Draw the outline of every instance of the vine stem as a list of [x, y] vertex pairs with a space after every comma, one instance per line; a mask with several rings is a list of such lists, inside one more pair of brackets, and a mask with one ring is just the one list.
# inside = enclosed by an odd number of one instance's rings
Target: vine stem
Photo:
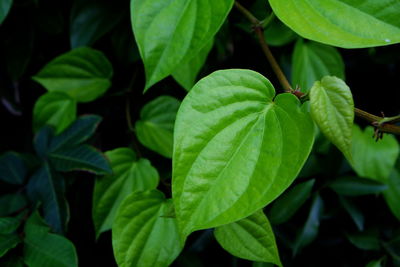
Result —
[[[291, 93], [295, 95], [300, 99], [305, 96], [305, 94], [296, 89], [297, 90], [293, 90], [285, 75], [277, 62], [265, 40], [263, 30], [263, 26], [261, 21], [256, 18], [253, 14], [239, 3], [240, 2], [235, 1], [235, 6], [249, 21], [251, 23], [256, 35], [257, 35], [258, 41], [266, 57], [285, 92]], [[382, 117], [371, 114], [358, 108], [354, 108], [354, 112], [356, 116], [365, 120], [369, 122], [377, 129], [382, 132], [390, 133], [400, 135], [400, 126], [393, 124], [400, 121], [400, 115], [392, 117]]]

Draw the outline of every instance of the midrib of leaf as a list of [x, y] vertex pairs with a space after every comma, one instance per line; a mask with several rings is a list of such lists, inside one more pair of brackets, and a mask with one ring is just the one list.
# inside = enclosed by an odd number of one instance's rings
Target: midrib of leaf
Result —
[[[40, 246], [37, 246], [35, 242], [31, 242], [29, 238], [25, 238], [23, 242], [29, 244], [30, 247], [39, 252], [37, 253], [43, 254], [49, 258], [54, 262], [56, 262], [61, 265], [58, 266], [68, 266], [63, 264], [64, 262], [59, 259], [52, 254], [47, 252], [49, 251], [45, 249], [43, 251]], [[49, 233], [48, 233], [48, 235], [53, 235]]]

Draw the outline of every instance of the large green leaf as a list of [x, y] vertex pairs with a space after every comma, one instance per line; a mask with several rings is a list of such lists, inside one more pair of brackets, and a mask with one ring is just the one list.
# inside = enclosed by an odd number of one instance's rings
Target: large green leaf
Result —
[[400, 1], [384, 0], [377, 1], [373, 0], [326, 0], [322, 1], [318, 0], [289, 0], [285, 1], [277, 0], [268, 0], [275, 14], [288, 26], [297, 33], [306, 38], [316, 41], [336, 46], [348, 48], [355, 48], [368, 47], [392, 44], [400, 42], [400, 20], [398, 20], [400, 5]]
[[13, 0], [2, 0], [0, 3], [0, 25], [2, 24], [8, 13], [11, 8], [12, 4], [13, 4]]
[[344, 63], [339, 52], [333, 47], [311, 41], [307, 41], [300, 39], [296, 43], [292, 57], [292, 86], [299, 86], [303, 92], [309, 91], [315, 81], [322, 79], [325, 75], [334, 75], [344, 80]]
[[138, 47], [145, 66], [146, 74], [146, 90], [154, 84], [164, 78], [173, 73], [182, 63], [187, 62], [199, 52], [213, 37], [217, 32], [221, 26], [233, 5], [234, 0], [221, 0], [217, 1], [199, 0], [167, 0], [163, 1], [143, 0], [131, 0], [131, 15], [132, 25]]
[[38, 82], [49, 91], [60, 91], [66, 93], [79, 102], [89, 102], [101, 96], [111, 85], [111, 79], [113, 72], [112, 65], [104, 55], [102, 52], [86, 47], [81, 47], [61, 55], [51, 61], [32, 78]]
[[354, 117], [354, 104], [350, 88], [339, 78], [331, 76], [326, 76], [320, 81], [315, 82], [310, 91], [310, 107], [312, 117], [326, 137], [339, 148], [349, 161], [352, 161], [351, 149], [352, 135], [352, 128]]
[[77, 104], [75, 100], [66, 94], [59, 92], [48, 92], [40, 97], [36, 102], [34, 107], [33, 114], [33, 129], [36, 133], [42, 126], [47, 125], [53, 126], [55, 129], [55, 133], [58, 134], [67, 128], [76, 118], [77, 108]]
[[0, 234], [0, 257], [4, 256], [8, 251], [18, 245], [21, 241], [18, 235], [14, 233], [15, 234]]
[[159, 96], [159, 97], [148, 103], [143, 107], [140, 113], [140, 120], [135, 123], [136, 134], [139, 140], [143, 145], [164, 156], [170, 158], [172, 157], [173, 141], [173, 132], [176, 115], [181, 102], [171, 96]]
[[280, 196], [273, 204], [269, 214], [269, 218], [272, 224], [280, 224], [285, 222], [291, 218], [310, 196], [312, 188], [314, 184], [315, 179], [308, 181], [297, 185]]
[[388, 186], [380, 182], [375, 181], [358, 177], [348, 176], [340, 177], [334, 180], [329, 186], [337, 193], [341, 195], [348, 196], [356, 196], [372, 194], [377, 194], [382, 192], [388, 189]]
[[393, 170], [387, 181], [388, 190], [384, 191], [384, 196], [387, 204], [391, 210], [394, 216], [399, 220], [400, 220], [400, 174], [398, 170]]
[[266, 78], [254, 71], [233, 69], [215, 72], [199, 81], [185, 98], [178, 112], [174, 135], [173, 180], [172, 188], [177, 217], [181, 225], [182, 234], [186, 235], [195, 230], [214, 227], [236, 221], [250, 215], [263, 207], [280, 195], [295, 179], [309, 154], [313, 143], [313, 124], [307, 113], [303, 111], [297, 98], [291, 94], [282, 94], [275, 97], [274, 88]]
[[215, 236], [219, 244], [228, 252], [237, 257], [249, 260], [261, 262], [270, 262], [280, 266], [282, 266], [279, 255], [273, 231], [267, 218], [261, 209], [252, 215], [239, 221], [218, 227], [214, 231]]
[[131, 193], [137, 191], [142, 191], [154, 189], [158, 186], [159, 179], [159, 175], [157, 171], [147, 159], [138, 159], [133, 150], [126, 148], [118, 148], [105, 153], [110, 162], [113, 173], [103, 177], [99, 177], [96, 181], [93, 196], [93, 219], [96, 231], [96, 235], [99, 236], [101, 232], [111, 229], [115, 216], [117, 210], [121, 202]]
[[385, 134], [381, 140], [375, 141], [374, 138], [374, 129], [370, 126], [366, 127], [363, 132], [357, 125], [354, 125], [353, 129], [352, 152], [353, 162], [352, 166], [358, 175], [362, 177], [374, 179], [379, 181], [385, 183], [393, 169], [397, 158], [399, 154], [399, 145], [395, 137], [389, 134]]
[[44, 163], [42, 167], [33, 174], [29, 181], [27, 188], [28, 194], [32, 201], [37, 203], [41, 203], [44, 213], [44, 217], [47, 223], [52, 226], [53, 230], [59, 233], [63, 233], [68, 217], [68, 207], [64, 196], [65, 188], [63, 177], [57, 176], [55, 172], [51, 170], [48, 163]]
[[123, 18], [124, 6], [121, 1], [119, 2], [113, 2], [106, 0], [82, 0], [80, 1], [74, 1], [74, 3], [71, 11], [70, 24], [70, 39], [71, 47], [74, 48], [81, 46], [89, 46], [91, 45], [102, 36], [112, 29]]
[[24, 263], [30, 267], [74, 267], [78, 266], [77, 256], [74, 245], [69, 240], [62, 236], [50, 233], [49, 234], [49, 229], [39, 216], [37, 212], [34, 212], [28, 220], [25, 226], [24, 253]]
[[19, 185], [23, 183], [27, 174], [27, 168], [25, 163], [21, 157], [17, 154], [13, 152], [8, 152], [6, 153], [0, 157], [0, 181], [3, 181], [7, 183]]
[[171, 200], [166, 200], [161, 192], [154, 190], [133, 193], [123, 202], [118, 210], [112, 229], [112, 235], [114, 254], [119, 267], [160, 267], [169, 266], [179, 254], [183, 247], [183, 243], [181, 243], [176, 219], [165, 215], [167, 214], [173, 205]]
[[173, 78], [184, 88], [188, 91], [192, 88], [196, 81], [196, 77], [203, 66], [211, 49], [212, 49], [214, 43], [213, 39], [207, 43], [199, 52], [196, 56], [192, 57], [189, 61], [185, 63], [180, 65], [172, 74]]

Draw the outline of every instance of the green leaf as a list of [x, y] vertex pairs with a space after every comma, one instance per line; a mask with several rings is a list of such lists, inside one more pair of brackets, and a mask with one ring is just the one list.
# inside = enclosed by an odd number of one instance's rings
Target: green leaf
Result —
[[382, 183], [368, 179], [358, 177], [348, 176], [340, 177], [334, 180], [329, 186], [331, 188], [337, 193], [341, 195], [348, 196], [356, 196], [372, 194], [377, 194], [383, 192], [387, 190], [388, 186]]
[[93, 219], [97, 237], [99, 236], [101, 232], [111, 229], [115, 216], [117, 210], [123, 200], [130, 194], [137, 191], [144, 191], [154, 189], [158, 186], [159, 179], [159, 175], [157, 171], [147, 159], [138, 159], [133, 150], [126, 148], [118, 148], [105, 153], [110, 162], [113, 173], [109, 175], [96, 179], [96, 181], [93, 196]]
[[123, 9], [125, 6], [118, 3], [112, 3], [107, 0], [85, 0], [83, 1], [74, 1], [74, 3], [71, 11], [70, 26], [70, 39], [71, 47], [74, 48], [81, 46], [90, 46], [101, 37], [108, 32], [118, 24], [124, 16], [122, 15], [127, 11]]
[[315, 180], [313, 179], [306, 182], [297, 185], [289, 190], [285, 192], [275, 201], [274, 201], [268, 217], [271, 223], [275, 225], [283, 223], [290, 219], [296, 212], [304, 203], [310, 196]]
[[203, 66], [211, 49], [212, 49], [214, 43], [213, 39], [207, 43], [199, 52], [196, 56], [192, 57], [189, 61], [180, 65], [172, 74], [173, 78], [185, 89], [188, 91], [193, 87], [196, 81], [196, 77]]
[[68, 217], [68, 207], [64, 196], [65, 188], [64, 180], [50, 169], [48, 163], [44, 163], [42, 167], [34, 173], [30, 179], [27, 187], [28, 195], [32, 201], [42, 203], [42, 207], [44, 212], [44, 217], [47, 223], [52, 226], [53, 230], [59, 233], [63, 233]]
[[0, 234], [10, 234], [17, 230], [21, 222], [21, 220], [15, 217], [0, 217]]
[[199, 81], [184, 99], [178, 112], [174, 135], [173, 178], [172, 191], [177, 217], [181, 225], [182, 234], [186, 235], [195, 230], [214, 227], [236, 221], [250, 215], [275, 199], [293, 182], [308, 156], [313, 143], [314, 131], [313, 123], [306, 112], [301, 109], [299, 100], [293, 94], [281, 94], [275, 97], [274, 88], [266, 78], [254, 71], [233, 69], [215, 72]]
[[352, 153], [353, 160], [352, 167], [359, 176], [376, 180], [385, 183], [393, 169], [399, 154], [399, 145], [395, 137], [389, 134], [385, 134], [381, 140], [375, 141], [374, 138], [374, 129], [370, 126], [366, 127], [363, 132], [356, 124], [353, 128]]
[[400, 220], [400, 174], [398, 170], [393, 170], [387, 181], [387, 184], [388, 188], [383, 194], [387, 204], [395, 217], [399, 220]]
[[344, 71], [344, 63], [340, 54], [336, 48], [322, 44], [310, 41], [306, 41], [300, 38], [296, 43], [292, 57], [292, 86], [299, 86], [303, 92], [308, 92], [313, 85], [315, 81], [322, 79], [324, 76], [331, 75], [344, 79], [345, 74]]
[[313, 200], [308, 217], [303, 227], [297, 236], [293, 246], [293, 255], [296, 255], [300, 249], [308, 245], [317, 237], [319, 229], [320, 221], [323, 211], [324, 204], [323, 201], [319, 195], [316, 195]]
[[252, 215], [236, 222], [221, 226], [216, 228], [214, 232], [215, 237], [220, 245], [228, 252], [237, 257], [253, 261], [266, 262], [274, 263], [279, 266], [282, 266], [279, 257], [278, 249], [275, 240], [274, 234], [269, 222], [262, 210], [260, 210]]
[[276, 0], [268, 0], [276, 16], [298, 34], [308, 39], [336, 46], [347, 48], [357, 48], [378, 46], [392, 44], [400, 42], [400, 22], [397, 18], [400, 2], [388, 0], [374, 1], [376, 0], [367, 0], [363, 1], [355, 0], [326, 0], [322, 2], [318, 0], [290, 0], [286, 1]]
[[33, 129], [36, 133], [42, 126], [47, 125], [53, 126], [55, 129], [55, 133], [58, 134], [67, 128], [76, 118], [77, 108], [77, 104], [75, 100], [69, 96], [63, 93], [59, 92], [48, 92], [40, 97], [36, 102], [34, 107], [33, 114]]
[[94, 133], [98, 126], [101, 121], [101, 117], [96, 115], [85, 115], [79, 117], [74, 123], [58, 136], [57, 136], [51, 140], [50, 149], [52, 151], [57, 151], [55, 150], [66, 148], [77, 145], [82, 143], [91, 137]]
[[375, 260], [368, 262], [368, 264], [364, 267], [379, 267], [383, 266], [381, 264], [382, 259], [377, 259], [379, 260]]
[[157, 82], [171, 74], [183, 63], [187, 62], [199, 52], [213, 37], [217, 32], [225, 20], [233, 5], [234, 0], [205, 1], [207, 0], [180, 0], [176, 1], [170, 0], [163, 1], [141, 0], [131, 0], [131, 15], [132, 25], [138, 47], [145, 66], [146, 74], [146, 90]]
[[351, 150], [352, 136], [352, 128], [354, 117], [354, 106], [352, 94], [349, 87], [339, 78], [331, 76], [325, 76], [320, 82], [318, 81], [314, 84], [310, 91], [310, 103], [311, 115], [313, 119], [317, 124], [323, 133], [346, 157], [351, 162], [352, 160]]
[[47, 226], [39, 216], [37, 212], [34, 212], [28, 220], [25, 226], [24, 253], [24, 262], [30, 267], [74, 267], [78, 266], [77, 254], [74, 246], [71, 241], [60, 235], [49, 233], [49, 229]]
[[366, 232], [350, 234], [346, 234], [346, 236], [351, 243], [358, 248], [364, 250], [379, 250], [380, 246], [380, 243], [378, 238], [378, 234], [372, 231], [364, 231]]
[[13, 3], [13, 0], [2, 0], [0, 3], [0, 25], [2, 24], [10, 10]]
[[183, 243], [181, 243], [176, 219], [162, 216], [170, 209], [173, 201], [165, 199], [163, 194], [156, 190], [132, 193], [129, 197], [125, 199], [119, 208], [112, 229], [112, 235], [114, 254], [119, 267], [145, 267], [149, 266], [158, 267], [169, 266], [179, 254], [183, 247]]
[[275, 265], [271, 263], [259, 262], [253, 262], [252, 267], [274, 267]]
[[11, 214], [21, 209], [27, 205], [28, 204], [25, 195], [24, 195], [20, 193], [13, 193], [11, 194], [7, 194], [0, 196], [0, 215], [1, 217], [10, 215]]
[[12, 152], [7, 152], [0, 157], [0, 181], [3, 181], [10, 184], [21, 185], [24, 181], [27, 174], [27, 170], [26, 165], [22, 158], [16, 153]]
[[148, 103], [143, 107], [140, 113], [140, 120], [136, 122], [135, 126], [137, 138], [143, 145], [156, 152], [166, 157], [170, 158], [172, 157], [173, 141], [173, 132], [176, 115], [181, 102], [171, 96], [159, 96], [159, 97]]
[[360, 209], [357, 208], [351, 201], [352, 200], [343, 197], [339, 197], [340, 202], [352, 219], [353, 221], [356, 225], [359, 231], [363, 231], [364, 227], [364, 216]]
[[18, 235], [16, 234], [0, 234], [0, 257], [4, 256], [9, 250], [17, 246], [21, 241]]
[[57, 171], [65, 172], [78, 170], [91, 172], [95, 174], [101, 175], [108, 174], [112, 172], [106, 159], [101, 152], [92, 147], [88, 145], [80, 145], [69, 148], [65, 148], [54, 151], [48, 153], [48, 157], [50, 161], [54, 167]]
[[277, 19], [273, 19], [266, 29], [264, 31], [264, 36], [266, 41], [268, 45], [273, 46], [282, 46], [287, 44], [295, 40], [297, 36], [294, 32], [279, 20]]
[[79, 102], [90, 102], [101, 96], [111, 85], [111, 79], [113, 72], [112, 66], [111, 64], [102, 52], [86, 47], [81, 47], [61, 55], [51, 61], [32, 78], [43, 86], [49, 91], [56, 91], [66, 93]]
[[34, 147], [36, 153], [40, 158], [45, 159], [46, 157], [47, 152], [48, 152], [51, 140], [53, 138], [54, 134], [54, 129], [50, 126], [45, 125], [45, 126], [41, 128], [35, 136], [33, 141]]

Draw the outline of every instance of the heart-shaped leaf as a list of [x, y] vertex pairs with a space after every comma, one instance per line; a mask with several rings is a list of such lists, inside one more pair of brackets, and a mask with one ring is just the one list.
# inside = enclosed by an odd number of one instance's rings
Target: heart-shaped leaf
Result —
[[237, 257], [249, 260], [261, 262], [270, 262], [282, 267], [273, 231], [267, 218], [261, 209], [252, 215], [239, 221], [218, 227], [214, 231], [215, 236], [219, 244], [228, 252]]
[[336, 46], [348, 48], [355, 48], [368, 47], [392, 44], [400, 42], [400, 20], [398, 20], [398, 11], [400, 8], [400, 2], [389, 0], [366, 0], [362, 1], [356, 0], [288, 0], [284, 1], [278, 0], [268, 0], [275, 14], [288, 26], [297, 33], [308, 39]]
[[234, 0], [221, 0], [217, 1], [199, 0], [167, 0], [163, 1], [143, 0], [131, 0], [131, 15], [132, 25], [138, 47], [145, 66], [146, 74], [146, 82], [145, 91], [157, 82], [171, 74], [184, 62], [188, 62], [191, 58], [198, 54], [201, 49], [210, 41], [217, 32], [221, 26], [233, 5]]
[[121, 202], [131, 193], [137, 191], [144, 191], [154, 189], [157, 187], [159, 180], [159, 175], [157, 171], [147, 159], [138, 159], [133, 150], [126, 148], [118, 148], [116, 149], [105, 153], [110, 162], [113, 173], [103, 177], [99, 177], [96, 181], [93, 196], [93, 219], [97, 236], [99, 236], [101, 232], [111, 229], [115, 216], [117, 210]]
[[351, 151], [352, 133], [352, 128], [354, 117], [354, 104], [350, 88], [339, 78], [331, 76], [326, 76], [320, 81], [315, 82], [310, 91], [310, 107], [312, 117], [326, 137], [341, 150], [348, 160], [352, 161]]
[[293, 182], [308, 156], [312, 147], [314, 135], [313, 124], [307, 113], [303, 111], [297, 98], [291, 94], [282, 94], [275, 97], [274, 88], [266, 78], [254, 71], [233, 69], [215, 72], [199, 81], [184, 99], [178, 112], [174, 133], [173, 182], [172, 189], [176, 212], [184, 236], [195, 230], [214, 227], [242, 219], [262, 208], [277, 197]]

